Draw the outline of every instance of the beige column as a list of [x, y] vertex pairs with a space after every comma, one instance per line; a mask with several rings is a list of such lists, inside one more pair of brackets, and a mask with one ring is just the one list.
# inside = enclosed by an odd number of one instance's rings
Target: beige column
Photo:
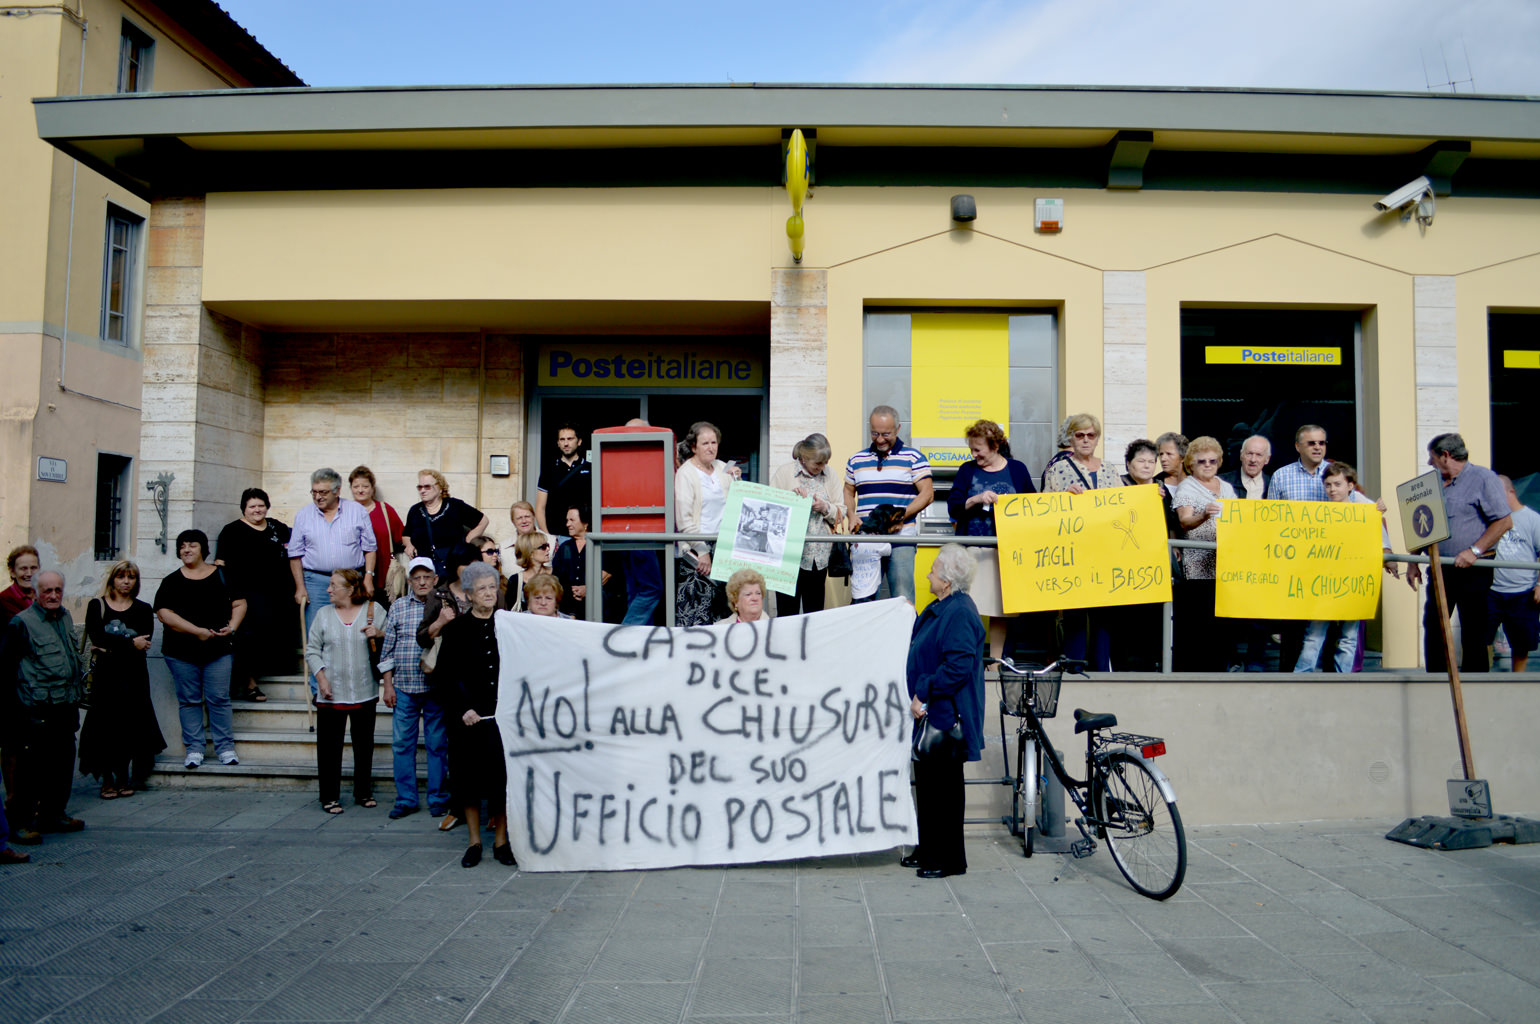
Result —
[[1146, 281], [1144, 272], [1110, 272], [1103, 272], [1103, 406], [1105, 412], [1102, 458], [1121, 469], [1126, 445], [1140, 436], [1148, 436], [1146, 308]]
[[[790, 459], [792, 446], [813, 431], [827, 433], [828, 360], [827, 355], [827, 271], [822, 269], [785, 269], [772, 270], [769, 376], [769, 450], [765, 455], [765, 477], [778, 465]], [[860, 380], [849, 382], [859, 392]]]

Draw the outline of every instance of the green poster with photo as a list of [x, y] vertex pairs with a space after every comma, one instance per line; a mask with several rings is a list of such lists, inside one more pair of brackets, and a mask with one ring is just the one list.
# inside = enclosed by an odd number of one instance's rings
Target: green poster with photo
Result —
[[737, 570], [752, 569], [762, 574], [770, 590], [789, 595], [795, 593], [812, 503], [812, 498], [798, 496], [794, 492], [739, 481], [733, 485], [728, 495], [712, 561], [711, 579], [726, 582]]

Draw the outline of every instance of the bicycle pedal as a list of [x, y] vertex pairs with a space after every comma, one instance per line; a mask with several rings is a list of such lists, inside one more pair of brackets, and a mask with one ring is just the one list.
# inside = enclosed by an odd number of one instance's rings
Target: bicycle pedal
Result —
[[1073, 842], [1070, 846], [1070, 852], [1075, 859], [1081, 859], [1092, 856], [1095, 852], [1096, 848], [1096, 841], [1088, 838]]

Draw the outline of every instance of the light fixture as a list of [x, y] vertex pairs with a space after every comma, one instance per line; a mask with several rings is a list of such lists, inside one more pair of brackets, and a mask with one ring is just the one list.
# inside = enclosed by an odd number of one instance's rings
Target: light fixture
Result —
[[974, 221], [978, 215], [974, 196], [967, 194], [959, 194], [952, 197], [950, 203], [952, 221], [959, 223], [968, 223]]

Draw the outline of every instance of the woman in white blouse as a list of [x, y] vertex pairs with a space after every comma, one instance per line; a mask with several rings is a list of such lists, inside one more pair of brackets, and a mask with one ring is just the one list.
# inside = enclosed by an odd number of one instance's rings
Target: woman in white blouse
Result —
[[[711, 422], [695, 422], [678, 446], [680, 457], [684, 460], [676, 473], [674, 493], [675, 505], [675, 529], [680, 533], [715, 534], [720, 527], [728, 492], [732, 484], [742, 478], [740, 469], [717, 459], [720, 443], [720, 431]], [[712, 563], [712, 546], [705, 542], [680, 544], [686, 572], [693, 563], [700, 575], [709, 577]], [[725, 605], [721, 592], [722, 584], [716, 584], [718, 595], [712, 606]]]
[[308, 666], [318, 684], [316, 737], [320, 799], [324, 812], [341, 814], [340, 789], [343, 735], [351, 722], [354, 757], [354, 803], [363, 808], [378, 806], [372, 795], [372, 757], [379, 686], [371, 668], [370, 641], [382, 637], [386, 611], [368, 599], [363, 587], [363, 574], [355, 570], [338, 570], [332, 574], [328, 588], [331, 604], [318, 612], [309, 632], [306, 654]]
[[814, 432], [793, 447], [793, 460], [781, 466], [772, 475], [769, 486], [791, 491], [812, 499], [803, 557], [800, 563], [796, 593], [791, 595], [777, 594], [777, 613], [782, 616], [820, 611], [824, 609], [826, 575], [832, 544], [813, 542], [812, 537], [834, 533], [844, 516], [841, 485], [829, 465], [831, 450], [827, 437]]

